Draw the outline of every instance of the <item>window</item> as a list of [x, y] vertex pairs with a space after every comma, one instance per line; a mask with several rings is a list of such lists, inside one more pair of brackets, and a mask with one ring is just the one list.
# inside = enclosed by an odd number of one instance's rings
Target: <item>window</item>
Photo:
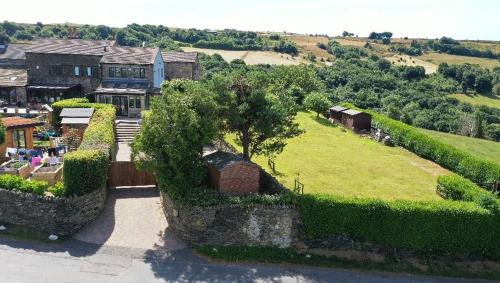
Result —
[[129, 77], [128, 76], [128, 72], [126, 68], [120, 68], [120, 77], [125, 78]]
[[24, 129], [17, 129], [12, 131], [14, 132], [12, 133], [13, 137], [13, 146], [19, 148], [25, 148], [26, 146], [25, 132]]
[[80, 66], [74, 66], [74, 75], [76, 76], [80, 76]]
[[116, 77], [116, 67], [109, 67], [109, 77], [113, 78]]
[[87, 75], [88, 77], [92, 77], [93, 72], [92, 71], [92, 67], [87, 67]]
[[136, 108], [140, 109], [141, 107], [141, 97], [136, 97], [135, 105], [135, 109]]
[[139, 77], [141, 78], [145, 78], [145, 68], [140, 68], [139, 71]]
[[133, 71], [133, 78], [140, 78], [140, 70], [138, 68], [134, 68]]
[[141, 97], [130, 96], [129, 99], [129, 108], [135, 108], [140, 109], [141, 107]]

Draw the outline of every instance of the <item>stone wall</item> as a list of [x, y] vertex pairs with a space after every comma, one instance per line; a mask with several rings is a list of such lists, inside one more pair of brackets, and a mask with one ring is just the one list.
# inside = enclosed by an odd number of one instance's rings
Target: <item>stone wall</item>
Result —
[[80, 229], [89, 222], [95, 219], [99, 214], [103, 208], [106, 196], [106, 189], [102, 188], [84, 196], [64, 198], [45, 197], [27, 193], [0, 189], [0, 222], [31, 227], [37, 229], [50, 233], [61, 235], [71, 235]]
[[295, 207], [291, 206], [254, 204], [250, 205], [233, 205], [227, 204], [205, 207], [181, 205], [174, 202], [162, 191], [161, 196], [162, 205], [170, 227], [176, 235], [189, 244], [214, 245], [268, 246], [275, 246], [283, 248], [289, 247], [298, 240], [299, 214]]
[[193, 79], [197, 80], [199, 77], [198, 65], [196, 63], [180, 62], [168, 62], [170, 63], [165, 63], [165, 71], [166, 79], [170, 80], [177, 79]]

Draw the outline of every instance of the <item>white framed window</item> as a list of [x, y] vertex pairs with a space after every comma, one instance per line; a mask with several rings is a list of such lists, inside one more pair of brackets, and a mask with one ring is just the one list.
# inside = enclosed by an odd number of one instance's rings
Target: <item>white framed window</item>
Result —
[[92, 76], [92, 68], [91, 67], [87, 67], [87, 76], [90, 77]]
[[75, 66], [74, 69], [74, 74], [75, 76], [79, 76], [80, 74], [80, 66]]

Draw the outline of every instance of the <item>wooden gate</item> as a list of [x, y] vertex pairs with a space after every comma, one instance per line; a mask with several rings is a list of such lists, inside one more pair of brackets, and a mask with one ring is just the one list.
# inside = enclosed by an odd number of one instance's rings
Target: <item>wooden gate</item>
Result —
[[135, 186], [145, 186], [156, 185], [156, 181], [154, 177], [151, 173], [137, 170], [134, 163], [130, 161], [112, 161], [110, 167], [108, 174], [108, 187]]

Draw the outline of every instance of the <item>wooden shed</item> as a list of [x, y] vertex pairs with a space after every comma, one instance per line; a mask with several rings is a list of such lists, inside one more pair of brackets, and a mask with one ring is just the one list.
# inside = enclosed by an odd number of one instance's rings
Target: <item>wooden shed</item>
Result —
[[370, 131], [371, 127], [371, 116], [367, 113], [352, 109], [347, 109], [342, 112], [342, 124], [347, 128], [349, 128], [355, 131]]
[[335, 106], [329, 109], [329, 118], [336, 122], [341, 123], [342, 121], [342, 112], [348, 109], [348, 108], [341, 106]]
[[217, 151], [204, 156], [208, 169], [210, 185], [217, 189], [219, 192], [231, 195], [244, 195], [252, 193], [258, 193], [260, 185], [260, 167], [254, 163], [245, 160], [241, 157], [232, 153], [220, 151]]
[[63, 108], [60, 114], [61, 120], [61, 124], [63, 131], [63, 135], [67, 135], [70, 129], [77, 129], [80, 136], [82, 136], [89, 123], [92, 116], [94, 112], [94, 108]]
[[0, 147], [0, 157], [5, 157], [7, 147], [8, 148], [18, 148], [33, 149], [33, 131], [36, 126], [40, 126], [45, 123], [38, 121], [30, 119], [19, 117], [7, 117], [2, 119], [2, 123], [6, 129], [5, 134], [5, 141]]

